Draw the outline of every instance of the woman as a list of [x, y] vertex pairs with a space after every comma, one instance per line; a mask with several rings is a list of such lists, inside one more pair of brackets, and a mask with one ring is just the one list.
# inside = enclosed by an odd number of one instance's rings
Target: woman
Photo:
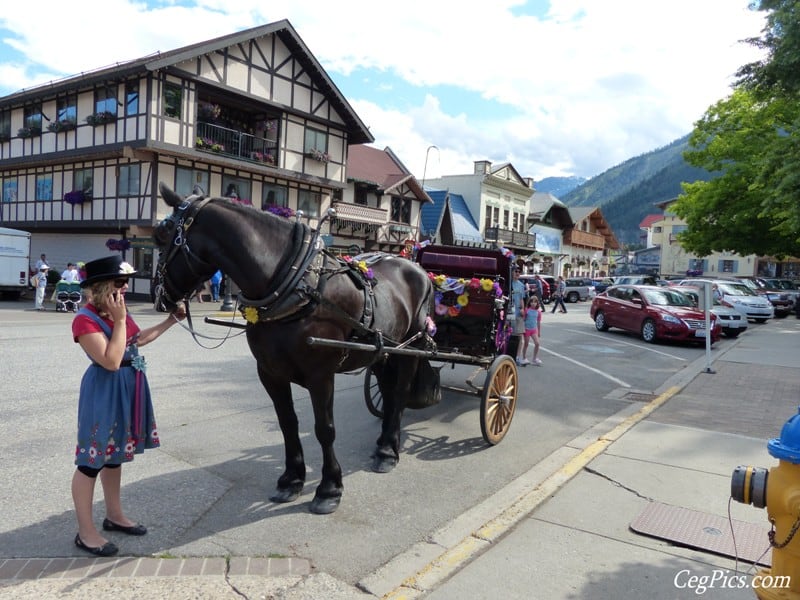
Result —
[[146, 528], [128, 518], [123, 511], [121, 503], [121, 465], [146, 449], [158, 447], [159, 442], [143, 357], [138, 354], [138, 348], [152, 342], [178, 321], [186, 317], [183, 305], [172, 315], [153, 327], [141, 330], [127, 312], [124, 295], [128, 288], [129, 277], [136, 273], [134, 269], [117, 255], [85, 263], [86, 277], [79, 285], [87, 290], [88, 303], [77, 313], [72, 325], [73, 337], [92, 362], [81, 380], [78, 413], [78, 431], [75, 461], [77, 467], [72, 480], [72, 493], [78, 524], [78, 532], [74, 541], [79, 548], [97, 556], [112, 556], [118, 552], [117, 546], [102, 536], [93, 523], [92, 510], [94, 488], [98, 474], [102, 485], [107, 513], [102, 525], [103, 529], [137, 536], [146, 534]]

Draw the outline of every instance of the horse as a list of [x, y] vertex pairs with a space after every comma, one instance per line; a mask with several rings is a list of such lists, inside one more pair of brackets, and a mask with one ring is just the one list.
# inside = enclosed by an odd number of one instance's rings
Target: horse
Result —
[[[414, 384], [422, 360], [414, 352], [398, 354], [380, 352], [383, 348], [427, 341], [434, 290], [426, 272], [418, 264], [399, 256], [375, 253], [348, 262], [325, 251], [318, 233], [303, 223], [221, 197], [208, 197], [197, 189], [185, 199], [161, 182], [158, 191], [173, 212], [156, 226], [153, 237], [159, 251], [154, 297], [157, 310], [171, 311], [204, 281], [219, 269], [239, 287], [238, 301], [246, 321], [245, 332], [250, 351], [256, 360], [258, 379], [272, 400], [284, 440], [285, 466], [271, 500], [280, 503], [296, 501], [305, 484], [306, 470], [290, 383], [295, 383], [308, 390], [313, 408], [315, 434], [322, 450], [321, 479], [310, 506], [311, 513], [332, 514], [340, 504], [343, 488], [341, 468], [334, 453], [335, 430], [333, 412], [335, 374], [370, 366], [383, 396], [383, 418], [371, 469], [382, 474], [391, 471], [399, 461], [401, 417], [417, 390]], [[343, 342], [365, 342], [375, 345], [375, 351], [308, 344], [310, 337]]]

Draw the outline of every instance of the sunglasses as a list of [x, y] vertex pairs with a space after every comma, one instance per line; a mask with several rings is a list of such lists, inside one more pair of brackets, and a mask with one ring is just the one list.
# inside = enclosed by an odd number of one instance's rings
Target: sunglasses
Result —
[[129, 283], [129, 279], [127, 278], [123, 278], [125, 279], [115, 279], [113, 283], [115, 288], [120, 289]]

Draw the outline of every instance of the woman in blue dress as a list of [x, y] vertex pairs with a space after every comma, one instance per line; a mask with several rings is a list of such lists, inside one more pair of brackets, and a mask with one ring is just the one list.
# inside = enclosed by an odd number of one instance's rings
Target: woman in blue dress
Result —
[[121, 465], [146, 449], [158, 447], [159, 441], [143, 357], [138, 354], [138, 348], [156, 339], [174, 324], [186, 316], [183, 306], [156, 326], [141, 330], [127, 312], [124, 295], [128, 288], [128, 280], [136, 271], [118, 255], [85, 263], [86, 278], [80, 285], [88, 290], [88, 301], [72, 321], [73, 340], [78, 343], [92, 362], [81, 380], [78, 413], [78, 429], [75, 463], [77, 467], [72, 479], [72, 493], [78, 524], [78, 532], [74, 541], [79, 548], [98, 556], [112, 556], [118, 552], [117, 546], [102, 536], [94, 524], [92, 510], [95, 482], [99, 474], [106, 506], [106, 516], [101, 527], [106, 531], [116, 531], [132, 535], [144, 535], [147, 531], [143, 525], [135, 523], [124, 514], [121, 503]]

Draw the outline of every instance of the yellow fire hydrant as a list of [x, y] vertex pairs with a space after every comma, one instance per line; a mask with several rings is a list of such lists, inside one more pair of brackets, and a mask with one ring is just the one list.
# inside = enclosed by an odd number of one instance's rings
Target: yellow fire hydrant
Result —
[[800, 510], [800, 410], [783, 425], [780, 437], [768, 441], [768, 453], [779, 460], [778, 465], [768, 469], [749, 466], [738, 466], [733, 473], [731, 483], [731, 495], [734, 500], [761, 508], [766, 507], [772, 528], [769, 534], [769, 541], [772, 548], [772, 568], [760, 570], [753, 578], [753, 589], [760, 600], [800, 600]]

